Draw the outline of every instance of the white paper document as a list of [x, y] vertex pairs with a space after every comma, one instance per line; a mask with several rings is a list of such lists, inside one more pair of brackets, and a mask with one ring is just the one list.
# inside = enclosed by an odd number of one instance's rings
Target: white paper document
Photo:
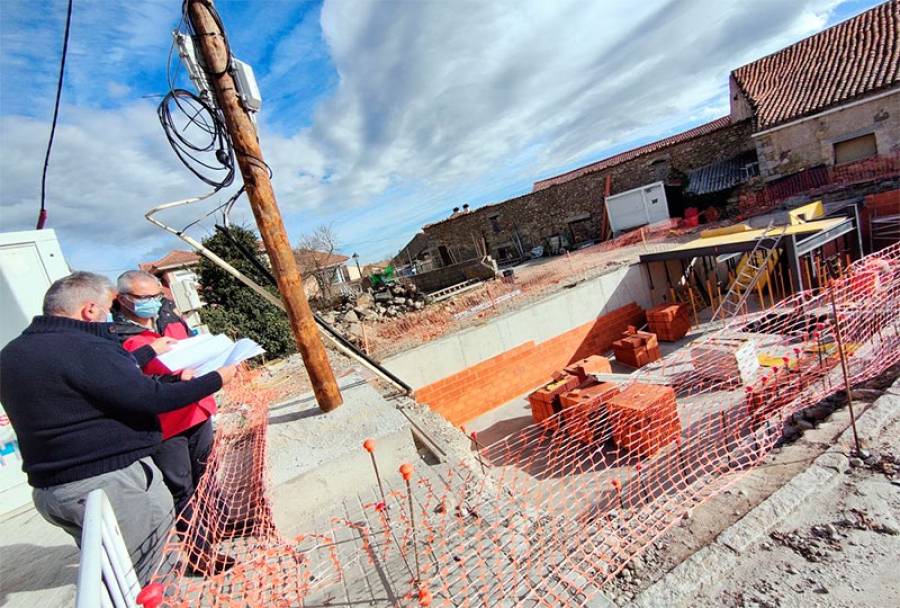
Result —
[[171, 370], [176, 371], [185, 369], [195, 371], [196, 375], [202, 375], [224, 366], [235, 364], [266, 352], [259, 344], [247, 337], [234, 342], [225, 335], [202, 334], [197, 336], [179, 341], [173, 345], [171, 351], [158, 356], [159, 360]]

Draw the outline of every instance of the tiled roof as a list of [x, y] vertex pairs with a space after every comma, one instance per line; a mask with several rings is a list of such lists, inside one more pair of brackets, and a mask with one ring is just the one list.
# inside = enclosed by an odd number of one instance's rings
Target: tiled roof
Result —
[[301, 271], [305, 272], [320, 268], [327, 268], [340, 265], [349, 260], [349, 257], [343, 255], [308, 249], [296, 249], [294, 254]]
[[818, 112], [899, 85], [900, 79], [900, 2], [892, 0], [775, 53], [732, 71], [732, 76], [755, 111], [759, 129], [764, 129]]
[[193, 265], [199, 261], [199, 254], [191, 251], [176, 250], [171, 252], [159, 260], [152, 262], [143, 263], [139, 264], [140, 269], [146, 272], [152, 272], [155, 270], [161, 270], [169, 268]]
[[713, 163], [699, 168], [688, 173], [688, 184], [685, 190], [685, 194], [701, 195], [729, 189], [747, 181], [750, 177], [745, 170], [746, 166], [757, 161], [756, 151], [748, 151], [726, 160]]
[[730, 116], [725, 116], [687, 131], [610, 157], [560, 175], [542, 180], [534, 183], [532, 192], [570, 181], [588, 173], [604, 170], [628, 161], [648, 153], [652, 153], [672, 145], [682, 143], [698, 137], [732, 125]]

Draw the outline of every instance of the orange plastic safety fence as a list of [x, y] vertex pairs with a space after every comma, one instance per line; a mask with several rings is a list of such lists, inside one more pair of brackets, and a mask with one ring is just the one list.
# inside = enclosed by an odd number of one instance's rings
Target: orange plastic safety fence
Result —
[[[499, 442], [477, 450], [477, 460], [404, 471], [408, 481], [384, 474], [388, 489], [383, 499], [365, 503], [363, 517], [334, 518], [328, 528], [291, 540], [282, 537], [273, 524], [265, 470], [266, 395], [248, 388], [236, 398], [241, 407], [222, 416], [209, 473], [198, 491], [188, 534], [169, 542], [175, 569], [161, 569], [169, 606], [276, 606], [329, 605], [340, 587], [348, 605], [354, 604], [349, 566], [374, 572], [394, 586], [384, 605], [498, 606], [581, 606], [681, 518], [759, 464], [780, 437], [786, 419], [845, 387], [844, 362], [851, 385], [875, 377], [900, 360], [900, 243], [850, 265], [841, 276], [818, 289], [787, 298], [766, 311], [730, 320], [719, 330], [632, 375], [627, 382], [595, 392], [597, 399], [579, 402]], [[206, 577], [190, 576], [188, 564], [199, 567], [190, 550], [205, 533], [214, 549], [238, 558], [230, 571]]]
[[266, 441], [271, 391], [261, 390], [250, 382], [250, 372], [242, 370], [242, 376], [226, 389], [229, 408], [220, 408], [215, 441], [206, 471], [182, 520], [184, 531], [173, 531], [165, 548], [166, 556], [154, 580], [165, 585], [165, 606], [248, 606], [296, 606], [311, 591], [339, 580], [341, 576], [332, 538], [314, 533], [291, 539], [284, 538], [275, 527], [268, 492], [269, 483], [266, 462]]

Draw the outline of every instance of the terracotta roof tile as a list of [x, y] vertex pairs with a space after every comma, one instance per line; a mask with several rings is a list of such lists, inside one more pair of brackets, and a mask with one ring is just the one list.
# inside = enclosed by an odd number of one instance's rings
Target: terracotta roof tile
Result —
[[604, 170], [631, 160], [645, 154], [651, 153], [672, 145], [685, 142], [695, 138], [732, 125], [730, 116], [726, 116], [689, 130], [658, 141], [613, 156], [554, 177], [548, 178], [534, 183], [532, 192], [570, 181], [588, 173]]
[[892, 0], [766, 57], [734, 70], [731, 75], [752, 106], [757, 116], [759, 129], [765, 129], [900, 85], [900, 2]]
[[191, 251], [176, 250], [171, 252], [159, 260], [152, 262], [143, 263], [139, 264], [140, 269], [146, 272], [151, 272], [158, 270], [176, 267], [192, 265], [199, 261], [199, 254]]
[[305, 249], [295, 249], [295, 257], [300, 267], [301, 272], [307, 272], [319, 268], [327, 268], [340, 265], [349, 260], [349, 257], [340, 254], [330, 253], [322, 251]]

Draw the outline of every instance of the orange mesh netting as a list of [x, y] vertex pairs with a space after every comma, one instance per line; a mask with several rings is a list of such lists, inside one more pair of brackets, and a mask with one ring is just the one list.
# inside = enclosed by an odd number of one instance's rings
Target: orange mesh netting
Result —
[[[174, 535], [168, 547], [176, 568], [160, 572], [168, 606], [254, 606], [355, 605], [354, 580], [370, 576], [393, 593], [378, 595], [368, 583], [369, 602], [375, 605], [520, 606], [581, 606], [628, 563], [688, 513], [757, 465], [775, 445], [789, 416], [844, 388], [844, 360], [851, 385], [877, 376], [900, 359], [900, 244], [858, 261], [822, 289], [799, 293], [761, 312], [728, 321], [721, 329], [640, 370], [624, 383], [606, 386], [579, 402], [495, 444], [476, 451], [477, 458], [404, 471], [407, 481], [393, 471], [384, 474], [385, 495], [371, 491], [359, 497], [360, 511], [332, 519], [323, 528], [288, 540], [275, 529], [268, 500], [265, 461], [267, 396], [247, 383], [233, 390], [233, 401], [244, 405], [222, 416], [208, 473], [198, 490], [188, 538], [204, 529], [217, 550], [237, 557], [237, 564], [228, 572], [204, 578], [186, 575], [187, 544]], [[236, 520], [249, 535], [231, 539]]]
[[375, 353], [381, 358], [461, 329], [482, 319], [531, 304], [576, 283], [598, 277], [615, 268], [630, 265], [623, 258], [638, 256], [656, 245], [672, 239], [672, 232], [680, 226], [680, 220], [676, 218], [658, 222], [624, 234], [614, 239], [544, 260], [537, 269], [515, 269], [520, 275], [508, 280], [486, 283], [446, 301], [427, 306], [422, 311], [366, 326], [366, 336], [363, 346], [369, 353]]

